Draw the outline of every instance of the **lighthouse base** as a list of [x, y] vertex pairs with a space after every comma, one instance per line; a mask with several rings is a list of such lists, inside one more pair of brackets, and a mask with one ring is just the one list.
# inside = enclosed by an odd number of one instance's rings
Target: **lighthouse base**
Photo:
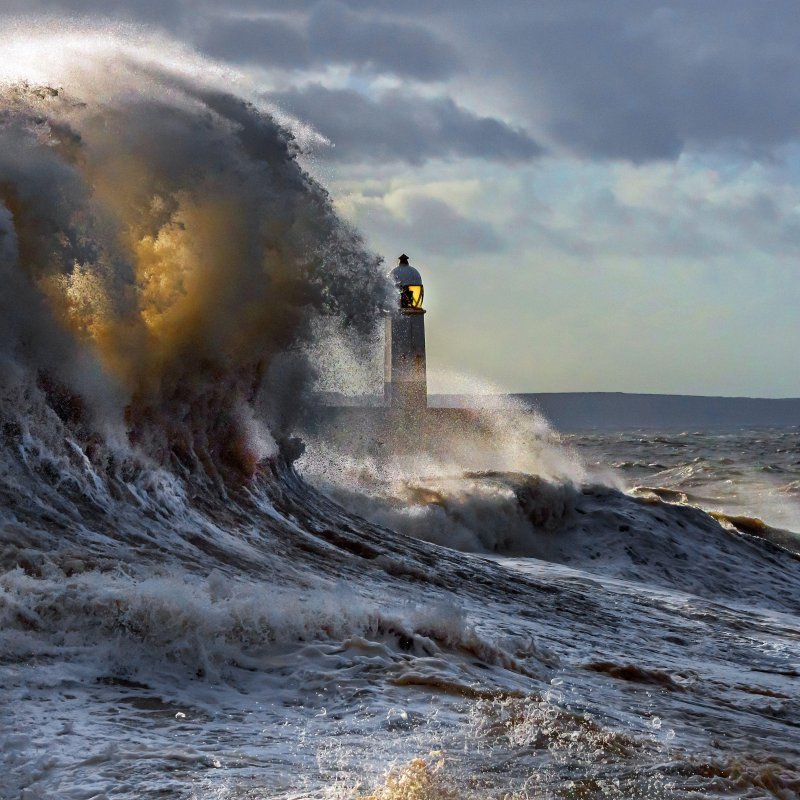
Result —
[[411, 410], [427, 408], [427, 388], [425, 383], [413, 382], [395, 382], [384, 384], [384, 399], [386, 407]]
[[393, 409], [414, 410], [424, 410], [427, 406], [427, 395], [424, 311], [420, 309], [404, 309], [387, 314], [385, 326], [385, 354], [384, 399], [385, 405]]

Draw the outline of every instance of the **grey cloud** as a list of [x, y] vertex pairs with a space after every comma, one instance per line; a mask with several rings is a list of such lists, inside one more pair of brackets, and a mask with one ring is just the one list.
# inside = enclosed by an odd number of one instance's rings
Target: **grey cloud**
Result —
[[326, 0], [313, 8], [309, 21], [309, 36], [312, 49], [324, 60], [350, 63], [375, 71], [383, 71], [424, 80], [445, 78], [455, 71], [458, 61], [451, 46], [423, 26], [394, 19], [390, 20], [356, 14], [340, 3]]
[[[795, 194], [774, 198], [767, 188], [744, 195], [741, 186], [719, 187], [717, 197], [712, 201], [682, 189], [672, 192], [665, 184], [663, 201], [655, 206], [647, 204], [631, 207], [611, 191], [584, 191], [569, 204], [571, 214], [566, 225], [564, 215], [552, 216], [550, 208], [539, 209], [520, 219], [517, 229], [526, 241], [535, 241], [537, 247], [555, 249], [589, 263], [600, 256], [614, 255], [644, 264], [672, 260], [712, 266], [723, 259], [743, 258], [753, 266], [753, 254], [760, 254], [765, 260], [755, 269], [762, 269], [767, 260], [777, 264], [783, 259], [792, 259], [795, 263], [800, 255], [800, 212], [796, 211]], [[681, 177], [677, 176], [674, 181], [679, 188]]]
[[[171, 4], [152, 0], [5, 0], [5, 13], [55, 12], [80, 13], [143, 20], [193, 40], [210, 54], [236, 62], [305, 70], [335, 64], [374, 74], [386, 73], [417, 80], [464, 79], [472, 92], [481, 92], [500, 110], [572, 152], [593, 158], [627, 159], [636, 162], [673, 158], [690, 149], [736, 149], [756, 158], [770, 158], [788, 143], [800, 140], [800, 19], [795, 0], [771, 0], [768, 6], [749, 0], [676, 0], [667, 4], [660, 0], [572, 0], [505, 0], [500, 6], [479, 0], [442, 1], [406, 0], [401, 4], [387, 0], [296, 0], [230, 0], [224, 6], [207, 0], [179, 0]], [[391, 113], [390, 102], [382, 100], [380, 111]], [[333, 116], [330, 125], [344, 129]]]
[[316, 84], [304, 89], [272, 94], [272, 99], [285, 109], [312, 124], [335, 145], [326, 155], [330, 158], [345, 162], [376, 161], [403, 161], [417, 165], [431, 158], [473, 157], [510, 162], [530, 160], [542, 154], [542, 148], [523, 130], [514, 128], [495, 118], [478, 116], [458, 105], [449, 97], [421, 98], [402, 92], [389, 92], [373, 100], [354, 90], [331, 90]]
[[543, 2], [526, 14], [512, 13], [510, 19], [477, 13], [461, 15], [463, 38], [476, 43], [474, 53], [482, 78], [511, 97], [519, 113], [544, 125], [553, 140], [581, 154], [601, 158], [621, 158], [636, 162], [673, 158], [690, 148], [735, 148], [760, 157], [797, 138], [800, 127], [800, 54], [795, 44], [800, 34], [800, 21], [794, 4], [778, 0], [770, 4], [768, 14], [756, 3], [710, 0], [704, 3], [625, 2], [558, 4]]
[[[795, 0], [772, 0], [767, 6], [747, 0], [676, 0], [667, 4], [660, 0], [576, 0], [567, 4], [560, 0], [507, 0], [500, 7], [475, 0], [462, 0], [455, 15], [451, 3], [405, 0], [401, 13], [432, 32], [443, 31], [461, 47], [463, 68], [485, 92], [494, 93], [507, 111], [546, 132], [553, 142], [586, 157], [645, 161], [674, 158], [689, 149], [733, 149], [755, 158], [769, 158], [784, 145], [800, 139], [800, 21]], [[388, 1], [346, 0], [348, 7], [361, 12], [394, 7]]]
[[452, 47], [425, 27], [395, 19], [385, 19], [374, 14], [359, 14], [332, 0], [324, 0], [311, 7], [307, 14], [289, 18], [275, 15], [255, 17], [237, 15], [223, 15], [199, 24], [195, 40], [209, 54], [236, 62], [285, 67], [306, 68], [331, 64], [347, 65], [371, 73], [387, 73], [424, 81], [437, 80], [451, 76], [459, 64]]
[[238, 63], [254, 63], [284, 67], [308, 67], [312, 64], [311, 51], [308, 39], [303, 30], [285, 21], [273, 18], [251, 19], [238, 17], [215, 21], [213, 25], [209, 25], [197, 36], [199, 44], [205, 52], [215, 57], [226, 59]]
[[503, 244], [492, 226], [484, 221], [467, 218], [443, 201], [432, 197], [417, 195], [409, 198], [402, 217], [395, 217], [385, 208], [371, 214], [370, 228], [398, 243], [412, 241], [419, 250], [426, 253], [455, 258], [477, 253], [484, 254], [500, 252], [503, 248]]

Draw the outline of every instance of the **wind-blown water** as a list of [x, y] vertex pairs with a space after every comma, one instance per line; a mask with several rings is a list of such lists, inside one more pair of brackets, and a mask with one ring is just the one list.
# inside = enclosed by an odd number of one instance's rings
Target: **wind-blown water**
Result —
[[[800, 568], [787, 527], [800, 475], [790, 456], [781, 460], [780, 486], [756, 484], [733, 467], [765, 462], [772, 448], [796, 452], [796, 430], [733, 439], [685, 435], [672, 439], [559, 437], [532, 413], [501, 411], [475, 420], [481, 433], [450, 431], [438, 443], [387, 454], [341, 445], [342, 435], [325, 436], [308, 401], [317, 375], [330, 372], [320, 331], [339, 331], [339, 340], [371, 342], [385, 291], [381, 266], [334, 214], [326, 194], [297, 164], [298, 141], [261, 106], [224, 87], [227, 78], [189, 54], [171, 62], [155, 49], [72, 33], [59, 38], [5, 40], [18, 56], [0, 91], [0, 268], [3, 278], [0, 325], [0, 798], [405, 798], [796, 797], [800, 791], [797, 682], [800, 671]], [[782, 486], [785, 514], [766, 501]]]

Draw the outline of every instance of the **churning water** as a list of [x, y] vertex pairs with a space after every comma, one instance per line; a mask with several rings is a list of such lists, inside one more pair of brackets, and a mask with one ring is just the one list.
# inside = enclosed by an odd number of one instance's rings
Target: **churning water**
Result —
[[335, 217], [326, 194], [298, 165], [299, 141], [227, 75], [187, 53], [168, 62], [161, 46], [132, 45], [125, 36], [68, 33], [6, 39], [16, 58], [3, 74], [0, 113], [0, 497], [0, 798], [407, 798], [792, 798], [800, 795], [800, 562], [795, 556], [800, 471], [797, 430], [559, 436], [531, 412], [496, 411], [480, 418], [481, 447], [468, 432], [387, 455], [342, 444], [307, 425], [324, 329], [354, 348], [372, 340], [385, 288], [379, 263]]

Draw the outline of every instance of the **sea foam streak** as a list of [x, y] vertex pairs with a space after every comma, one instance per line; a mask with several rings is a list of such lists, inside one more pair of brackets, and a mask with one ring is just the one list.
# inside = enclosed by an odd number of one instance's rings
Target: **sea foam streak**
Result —
[[[21, 27], [5, 35], [0, 110], [0, 377], [0, 707], [0, 795], [11, 798], [596, 797], [795, 796], [800, 789], [796, 728], [798, 562], [783, 550], [723, 527], [703, 513], [602, 485], [537, 417], [508, 410], [474, 419], [478, 431], [444, 431], [436, 446], [379, 458], [340, 449], [341, 436], [323, 437], [307, 400], [316, 375], [331, 373], [321, 336], [327, 330], [356, 348], [373, 341], [386, 288], [378, 261], [333, 213], [328, 197], [297, 163], [298, 144], [243, 79], [163, 40], [80, 30], [30, 36]], [[307, 451], [297, 471], [300, 429], [309, 428]]]

